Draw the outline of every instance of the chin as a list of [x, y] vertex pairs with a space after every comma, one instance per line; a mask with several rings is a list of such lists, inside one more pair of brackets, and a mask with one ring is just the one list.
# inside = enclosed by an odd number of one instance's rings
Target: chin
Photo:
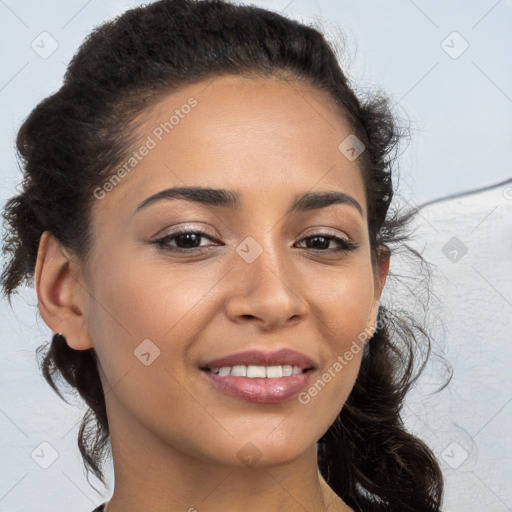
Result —
[[[289, 438], [285, 443], [278, 441], [271, 441], [267, 438], [260, 441], [254, 439], [245, 441], [240, 449], [236, 450], [236, 463], [237, 467], [257, 468], [261, 469], [287, 465], [292, 463], [300, 458], [308, 450], [308, 446], [303, 446], [298, 444]], [[316, 448], [313, 444], [311, 448]]]

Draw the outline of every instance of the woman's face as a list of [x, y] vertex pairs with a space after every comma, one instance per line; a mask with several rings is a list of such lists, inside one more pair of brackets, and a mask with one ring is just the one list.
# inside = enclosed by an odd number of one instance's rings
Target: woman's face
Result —
[[[118, 177], [96, 190], [92, 214], [94, 245], [84, 273], [82, 310], [90, 342], [97, 352], [113, 437], [116, 430], [150, 433], [181, 453], [218, 463], [241, 466], [249, 457], [263, 465], [293, 461], [316, 443], [338, 415], [354, 384], [362, 356], [361, 334], [374, 326], [382, 281], [374, 279], [368, 235], [365, 190], [357, 158], [338, 147], [352, 132], [325, 95], [295, 82], [225, 76], [188, 86], [166, 97], [139, 118], [138, 140]], [[295, 350], [315, 366], [302, 376], [250, 381], [250, 377], [229, 376], [232, 387], [223, 391], [222, 375], [213, 375], [203, 368], [214, 360], [249, 350], [267, 354], [283, 349]], [[325, 204], [289, 210], [298, 196], [329, 191], [344, 194], [345, 200]], [[188, 198], [161, 192], [178, 187], [194, 187], [229, 190], [229, 194], [196, 194]], [[249, 366], [280, 366], [271, 359], [267, 365], [248, 359]], [[231, 198], [228, 202], [206, 203], [207, 198]], [[172, 237], [178, 228], [192, 234]], [[299, 362], [286, 356], [281, 364]]]

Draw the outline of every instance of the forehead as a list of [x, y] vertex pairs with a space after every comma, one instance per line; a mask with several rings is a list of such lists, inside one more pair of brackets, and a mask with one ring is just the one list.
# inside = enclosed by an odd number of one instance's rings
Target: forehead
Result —
[[165, 96], [150, 108], [140, 114], [136, 121], [136, 143], [132, 145], [124, 163], [114, 169], [114, 173], [124, 167], [125, 171], [102, 203], [101, 208], [132, 208], [133, 204], [162, 189], [174, 186], [200, 185], [206, 187], [235, 189], [240, 191], [243, 205], [253, 203], [275, 203], [276, 196], [293, 195], [306, 191], [334, 189], [341, 190], [355, 197], [366, 211], [364, 187], [358, 162], [349, 160], [338, 147], [352, 132], [334, 101], [327, 94], [301, 82], [225, 75], [212, 78], [186, 86]]

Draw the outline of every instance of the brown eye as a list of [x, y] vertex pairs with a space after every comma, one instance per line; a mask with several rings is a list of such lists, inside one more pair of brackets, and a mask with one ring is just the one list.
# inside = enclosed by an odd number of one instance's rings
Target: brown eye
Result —
[[[343, 238], [323, 233], [319, 233], [306, 237], [301, 240], [306, 241], [307, 249], [324, 252], [349, 252], [354, 250], [359, 246], [351, 241]], [[334, 241], [339, 247], [329, 250], [329, 245]]]
[[[182, 229], [166, 235], [152, 242], [156, 244], [162, 249], [173, 251], [185, 251], [192, 252], [198, 249], [204, 248], [206, 246], [201, 246], [201, 239], [206, 238], [213, 242], [215, 240], [206, 233], [200, 230], [194, 230]], [[175, 245], [171, 243], [175, 241]]]

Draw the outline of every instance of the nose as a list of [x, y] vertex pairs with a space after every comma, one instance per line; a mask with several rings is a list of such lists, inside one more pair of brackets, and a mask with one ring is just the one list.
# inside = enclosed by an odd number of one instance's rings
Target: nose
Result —
[[306, 317], [308, 309], [304, 294], [305, 287], [292, 262], [286, 259], [286, 254], [280, 254], [275, 250], [264, 248], [262, 253], [253, 261], [249, 263], [237, 255], [231, 275], [230, 289], [225, 302], [225, 308], [226, 314], [230, 320], [237, 323], [246, 322], [253, 322], [262, 330], [267, 331], [274, 330], [299, 323]]

